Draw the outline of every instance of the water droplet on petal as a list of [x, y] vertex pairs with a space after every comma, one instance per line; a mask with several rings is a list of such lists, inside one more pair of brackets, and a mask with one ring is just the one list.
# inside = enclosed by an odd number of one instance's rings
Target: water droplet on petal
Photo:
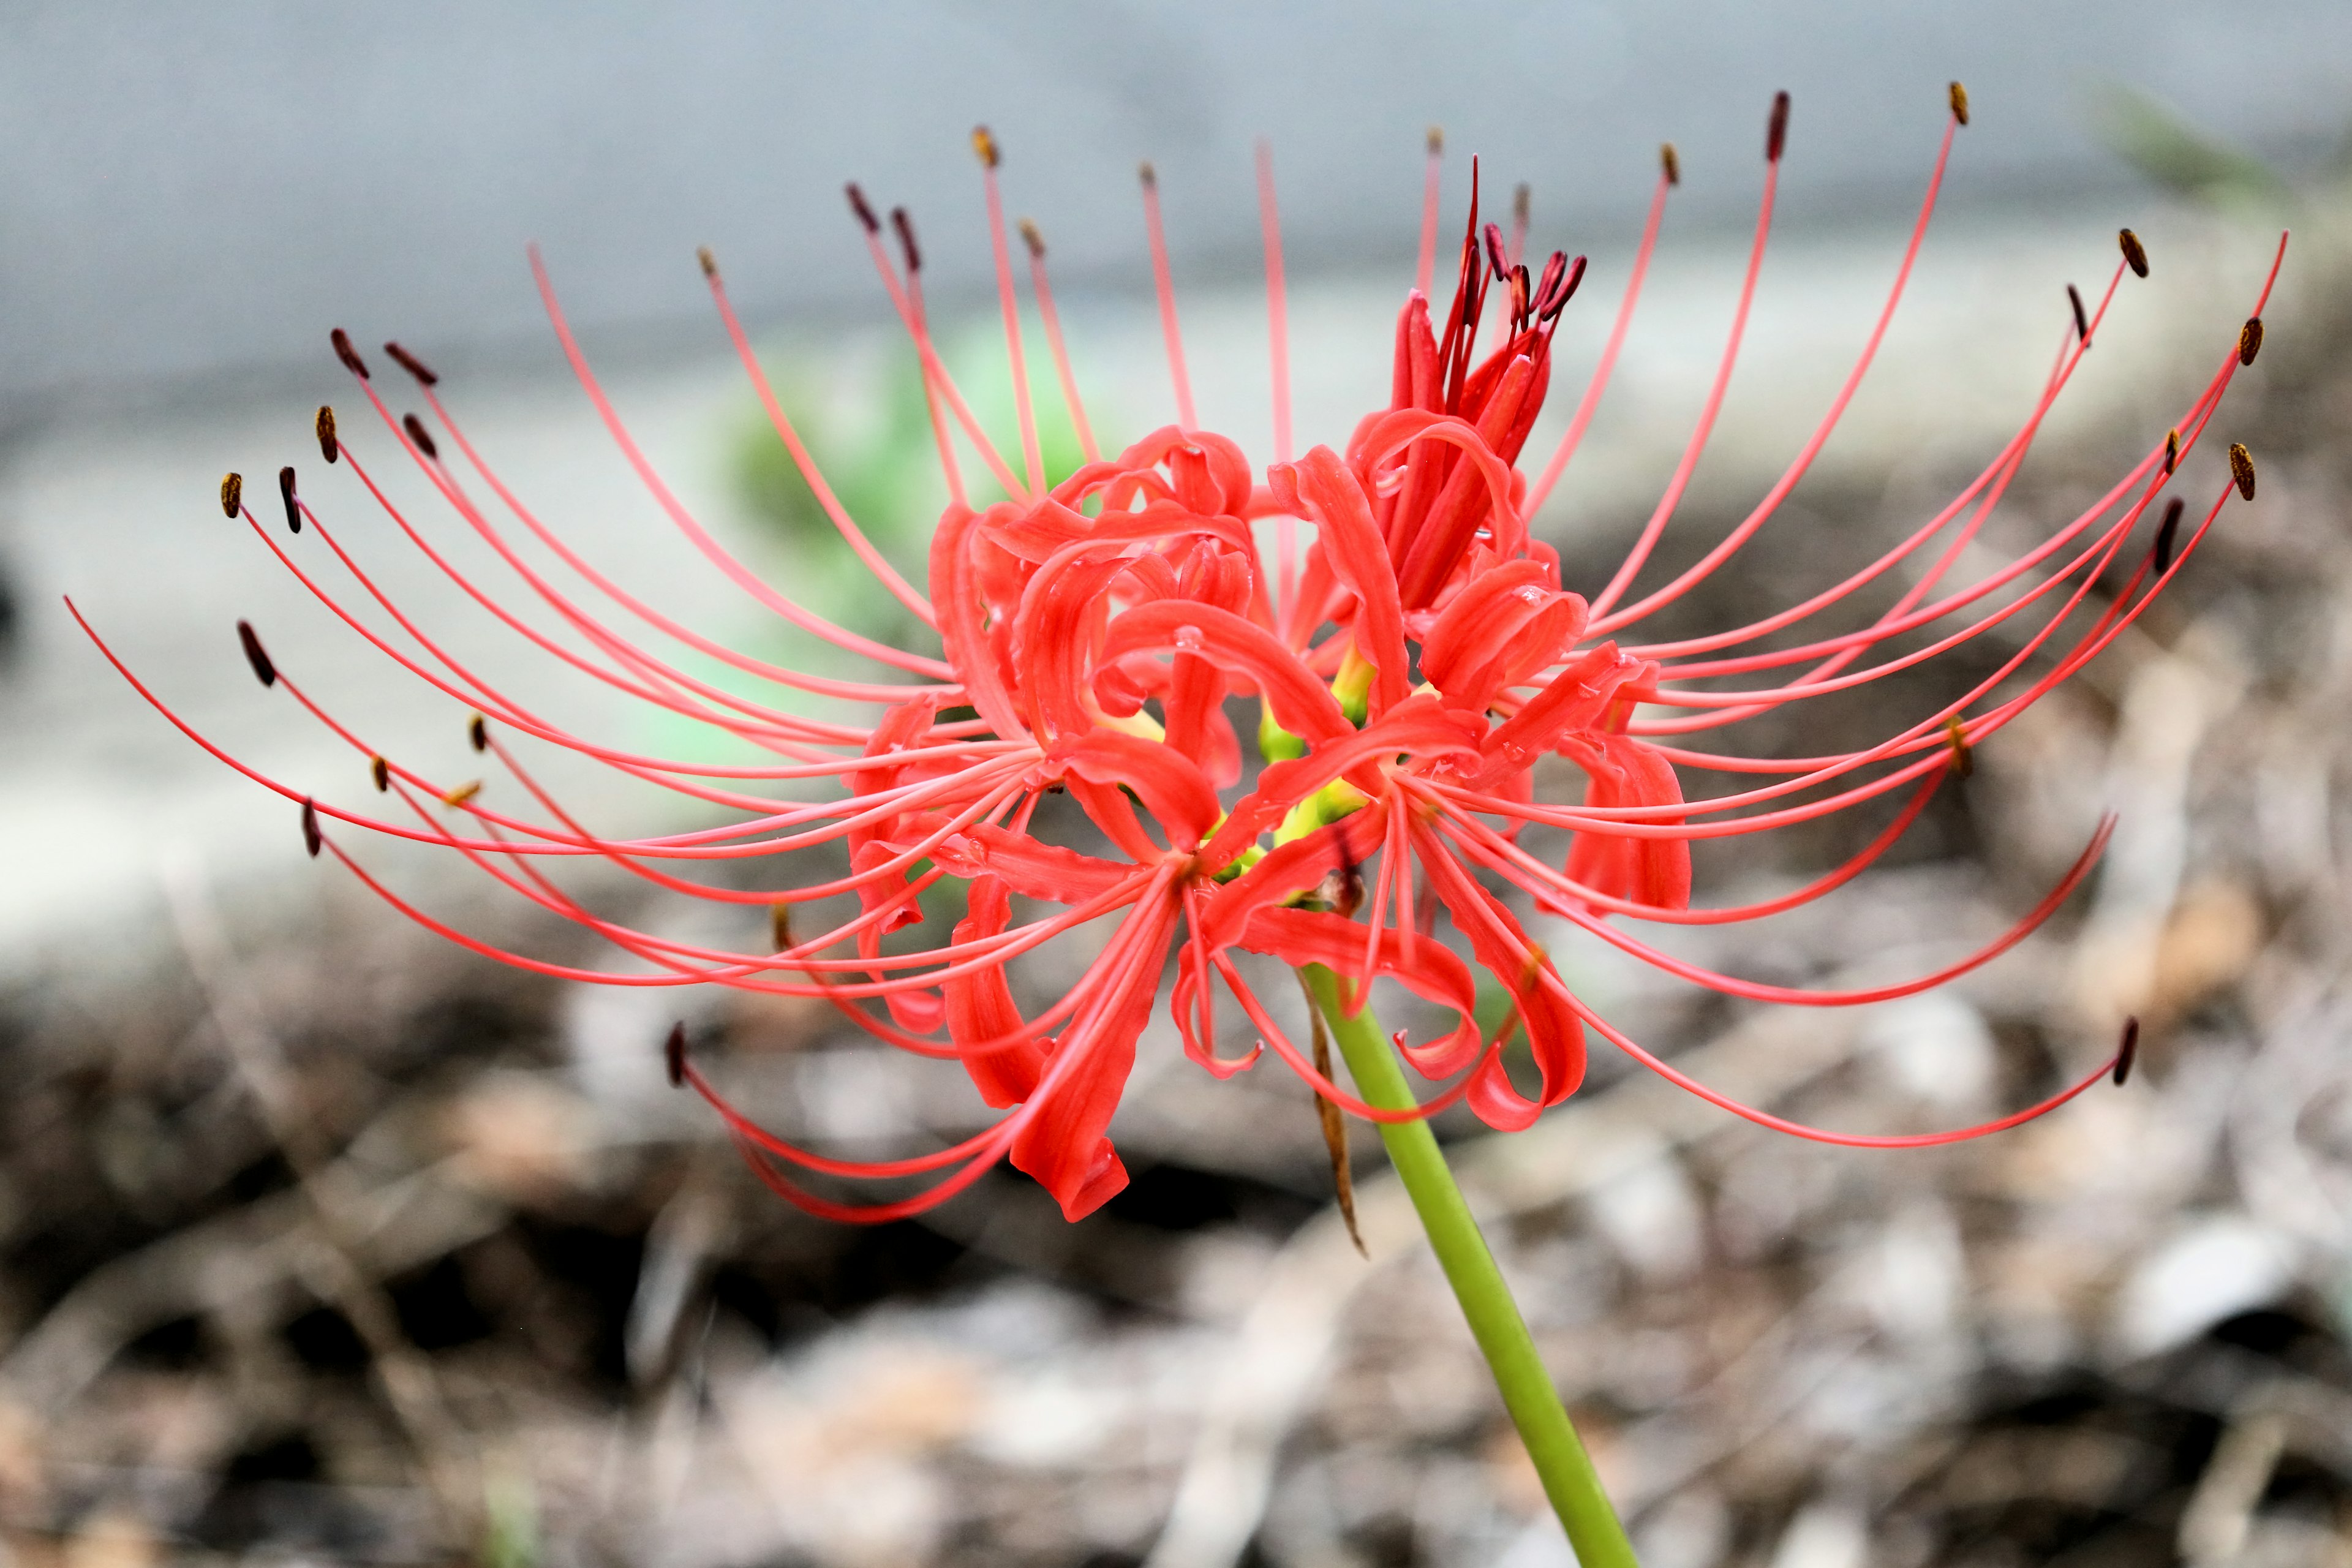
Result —
[[1172, 637], [1174, 647], [1188, 652], [1199, 652], [1204, 646], [1204, 637], [1197, 626], [1187, 625], [1177, 627]]

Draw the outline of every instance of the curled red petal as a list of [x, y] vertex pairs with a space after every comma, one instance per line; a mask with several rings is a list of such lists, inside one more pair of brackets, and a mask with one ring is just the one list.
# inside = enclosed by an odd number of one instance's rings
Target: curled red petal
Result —
[[[951, 1041], [965, 1049], [961, 1058], [985, 1104], [1002, 1110], [1024, 1101], [1035, 1090], [1047, 1053], [1041, 1042], [1024, 1037], [998, 1049], [969, 1049], [980, 1043], [1017, 1036], [1023, 1023], [1001, 963], [943, 983], [945, 1021]], [[968, 893], [967, 916], [954, 927], [953, 939], [958, 945], [1003, 933], [1010, 921], [1010, 900], [1003, 877], [986, 873], [972, 881]]]

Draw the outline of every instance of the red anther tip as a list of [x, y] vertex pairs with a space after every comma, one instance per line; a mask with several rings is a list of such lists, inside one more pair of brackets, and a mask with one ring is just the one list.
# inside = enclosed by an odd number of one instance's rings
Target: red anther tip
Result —
[[370, 764], [372, 779], [378, 793], [387, 793], [390, 785], [390, 773], [388, 761], [379, 754], [372, 756]]
[[2169, 569], [2178, 529], [2185, 509], [2183, 499], [2175, 496], [2168, 504], [2155, 542], [2154, 559], [2156, 570], [2160, 574]]
[[1785, 90], [1776, 93], [1769, 124], [1767, 149], [1768, 162], [1778, 163], [1784, 153], [1790, 106], [1790, 94]]
[[[1538, 315], [1540, 320], [1548, 321], [1558, 315], [1573, 296], [1587, 270], [1587, 258], [1580, 255], [1566, 264], [1565, 275], [1550, 287], [1539, 291], [1542, 296], [1538, 304]], [[1550, 278], [1550, 270], [1548, 267], [1547, 277]]]
[[687, 1048], [685, 1024], [681, 1021], [673, 1025], [664, 1043], [664, 1053], [668, 1080], [673, 1088], [683, 1087], [685, 1080]]
[[429, 387], [437, 384], [437, 374], [411, 353], [395, 342], [386, 342], [383, 346], [385, 353], [422, 385]]
[[241, 619], [236, 623], [240, 643], [250, 666], [260, 683], [266, 688], [274, 686], [277, 677], [274, 666], [249, 622]]
[[2141, 241], [2132, 229], [2126, 227], [2119, 230], [2119, 245], [2127, 264], [2137, 278], [2146, 279], [2149, 272], [2147, 257]]
[[428, 460], [437, 460], [437, 449], [429, 433], [417, 416], [412, 413], [403, 416], [403, 426], [411, 440]]
[[1444, 145], [1444, 133], [1441, 126], [1432, 124], [1426, 131], [1425, 142], [1427, 153], [1433, 157], [1442, 155]]
[[1031, 256], [1035, 258], [1042, 258], [1045, 254], [1045, 245], [1040, 231], [1033, 220], [1024, 217], [1018, 221], [1018, 229]]
[[2251, 366], [2263, 345], [2264, 330], [2262, 318], [2255, 316], [2248, 319], [2242, 330], [2238, 355], [2241, 366]]
[[1666, 142], [1660, 145], [1660, 163], [1664, 179], [1669, 186], [1678, 185], [1680, 177], [1679, 156], [1674, 142]]
[[2090, 324], [2084, 303], [2077, 288], [2070, 282], [2066, 287], [2066, 290], [2078, 335], [2087, 347], [2090, 335]]
[[444, 805], [453, 809], [465, 807], [482, 789], [482, 781], [474, 780], [456, 787], [446, 793], [441, 798]]
[[334, 415], [331, 406], [321, 405], [315, 418], [315, 430], [323, 458], [331, 465], [338, 460], [340, 450]]
[[301, 530], [301, 514], [296, 493], [296, 471], [290, 464], [281, 468], [278, 477], [278, 484], [289, 530], [298, 535]]
[[907, 270], [910, 275], [919, 271], [921, 257], [909, 214], [903, 205], [892, 209], [890, 217], [893, 227], [899, 240]]
[[[2177, 467], [2179, 448], [2179, 434], [2177, 427], [2168, 429], [2166, 443], [2163, 474], [2168, 478], [2173, 474]], [[2176, 500], [2175, 506], [2179, 505]]]
[[307, 797], [302, 805], [301, 822], [304, 843], [309, 856], [314, 859], [320, 854], [323, 842], [314, 802]]
[[1952, 771], [1963, 780], [1972, 776], [1973, 767], [1972, 749], [1968, 740], [1965, 726], [1958, 715], [1948, 715], [1946, 721], [1947, 736]]
[[2248, 448], [2241, 443], [2232, 443], [2229, 448], [2229, 460], [2233, 480], [2242, 499], [2249, 501], [2254, 499], [2256, 485], [2255, 468]]
[[2139, 1022], [2136, 1016], [2128, 1018], [2124, 1026], [2112, 1076], [2113, 1082], [2119, 1087], [2126, 1082], [2136, 1060], [2140, 1031]]
[[974, 126], [971, 135], [971, 144], [976, 154], [985, 167], [992, 170], [999, 166], [1001, 156], [999, 146], [991, 131], [985, 125]]
[[704, 277], [715, 279], [718, 275], [718, 265], [713, 252], [709, 246], [697, 247], [697, 258]]
[[487, 752], [488, 744], [485, 717], [478, 712], [470, 716], [467, 728], [468, 740], [472, 750], [478, 753]]
[[1486, 257], [1494, 278], [1497, 282], [1507, 279], [1509, 267], [1503, 236], [1498, 226], [1490, 222], [1484, 226], [1483, 238]]
[[336, 328], [331, 331], [331, 342], [339, 359], [346, 368], [363, 379], [370, 379], [370, 373], [352, 344], [349, 336], [343, 329]]
[[1156, 171], [1151, 162], [1146, 159], [1139, 163], [1138, 172], [1140, 184], [1147, 188], [1156, 188]]
[[1958, 124], [1965, 128], [1969, 123], [1969, 99], [1965, 86], [1956, 79], [1948, 84], [1948, 96], [1950, 110]]
[[233, 520], [238, 516], [241, 509], [242, 483], [241, 475], [234, 470], [226, 474], [221, 483], [219, 494], [221, 505], [226, 516]]
[[879, 234], [881, 226], [859, 184], [853, 181], [845, 184], [845, 191], [854, 215], [869, 235]]

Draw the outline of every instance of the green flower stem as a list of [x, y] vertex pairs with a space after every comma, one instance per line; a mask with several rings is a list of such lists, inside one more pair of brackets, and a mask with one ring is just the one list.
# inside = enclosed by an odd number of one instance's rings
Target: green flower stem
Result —
[[[1528, 1329], [1426, 1121], [1380, 1124], [1381, 1138], [1423, 1227], [1582, 1568], [1638, 1568], [1636, 1557], [1545, 1369]], [[1369, 1008], [1347, 1017], [1334, 974], [1318, 963], [1301, 971], [1328, 1023], [1361, 1097], [1382, 1110], [1411, 1108], [1417, 1102], [1390, 1045]]]

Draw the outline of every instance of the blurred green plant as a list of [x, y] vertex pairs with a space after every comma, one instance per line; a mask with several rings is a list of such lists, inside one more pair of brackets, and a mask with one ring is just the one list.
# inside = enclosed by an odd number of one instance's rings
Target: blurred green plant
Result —
[[[855, 355], [788, 347], [761, 356], [779, 402], [835, 496], [879, 552], [919, 590], [926, 584], [929, 539], [949, 500], [919, 363], [903, 344], [892, 344], [884, 362], [860, 364]], [[723, 437], [734, 496], [772, 549], [759, 563], [803, 605], [873, 639], [913, 649], [932, 647], [930, 635], [894, 596], [875, 591], [867, 570], [839, 534], [762, 410], [754, 402]], [[980, 424], [1017, 473], [1022, 461], [1018, 418], [1002, 337], [976, 327], [940, 343], [942, 357]], [[1042, 460], [1049, 485], [1066, 479], [1084, 462], [1083, 451], [1040, 345], [1027, 345]], [[773, 662], [816, 673], [870, 676], [860, 662], [768, 617], [732, 632], [728, 640]], [[645, 742], [671, 754], [717, 762], [733, 754], [733, 745], [704, 724], [676, 714], [641, 714]], [[746, 698], [796, 711], [813, 711], [822, 704], [688, 652], [679, 661], [702, 679]], [[985, 507], [1002, 494], [958, 434], [958, 448], [971, 504]]]
[[2159, 100], [2140, 89], [2111, 80], [2096, 89], [2093, 104], [2094, 127], [2105, 144], [2147, 178], [2172, 195], [2221, 206], [2245, 206], [2269, 210], [2294, 202], [2289, 183], [2268, 163], [2218, 141]]
[[512, 1468], [499, 1467], [486, 1479], [484, 1534], [478, 1559], [480, 1568], [538, 1568], [544, 1556], [538, 1497], [528, 1475]]
[[[923, 584], [929, 534], [949, 500], [919, 365], [911, 355], [894, 354], [889, 369], [864, 382], [844, 382], [811, 356], [789, 357], [770, 366], [780, 401], [836, 498], [883, 553], [917, 586]], [[736, 487], [746, 510], [765, 527], [790, 558], [797, 599], [856, 629], [881, 639], [904, 638], [915, 632], [911, 616], [888, 596], [867, 592], [864, 568], [842, 539], [764, 414], [748, 415], [732, 459]], [[951, 374], [1000, 452], [1018, 469], [1021, 448], [1006, 354], [1000, 342], [977, 335], [946, 354]], [[1048, 381], [1034, 389], [1041, 454], [1049, 485], [1066, 479], [1084, 461], [1078, 437]], [[966, 480], [976, 506], [997, 496], [983, 468], [965, 453]], [[1031, 354], [1033, 375], [1043, 356]]]

